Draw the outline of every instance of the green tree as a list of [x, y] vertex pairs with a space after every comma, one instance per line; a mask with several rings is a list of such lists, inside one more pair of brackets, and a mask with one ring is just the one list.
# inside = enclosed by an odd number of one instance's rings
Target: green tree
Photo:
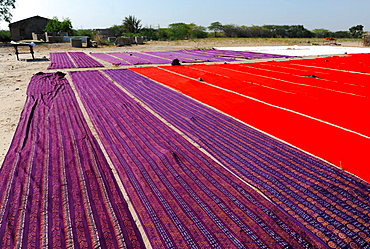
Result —
[[243, 33], [245, 36], [246, 37], [251, 37], [249, 38], [256, 37], [262, 38], [271, 37], [271, 33], [267, 28], [258, 26], [253, 26], [251, 27], [243, 27], [244, 30]]
[[118, 36], [122, 35], [123, 31], [123, 25], [114, 25], [112, 26], [108, 29], [113, 29], [116, 35], [120, 35]]
[[314, 34], [316, 38], [323, 38], [330, 37], [334, 36], [332, 32], [326, 29], [322, 29], [324, 28], [320, 29], [315, 29], [311, 31], [314, 33]]
[[211, 26], [208, 26], [208, 29], [212, 31], [214, 31], [214, 36], [217, 37], [217, 32], [221, 32], [223, 30], [223, 26], [220, 22], [216, 21], [218, 22], [214, 22], [209, 25]]
[[309, 38], [313, 37], [313, 33], [310, 31], [306, 29], [305, 29], [303, 25], [290, 25], [287, 31], [289, 39], [290, 38]]
[[72, 23], [69, 18], [64, 19], [61, 23], [60, 21], [60, 31], [62, 32], [66, 32], [71, 33], [72, 31]]
[[183, 23], [172, 23], [174, 24], [170, 24], [168, 29], [169, 37], [172, 40], [177, 40], [184, 39], [188, 38], [190, 33], [191, 29], [187, 24]]
[[228, 25], [223, 25], [222, 30], [223, 31], [225, 36], [227, 37], [231, 37], [235, 38], [237, 37], [241, 37], [242, 30], [241, 27], [238, 26], [234, 24], [226, 24]]
[[15, 9], [15, 0], [0, 0], [0, 21], [3, 20], [9, 23], [11, 20], [12, 16], [11, 12], [10, 14], [11, 9]]
[[169, 37], [169, 32], [167, 28], [159, 28], [157, 32], [158, 36], [158, 39], [161, 40], [167, 40]]
[[333, 37], [338, 38], [351, 38], [351, 35], [349, 31], [337, 31], [333, 33]]
[[148, 40], [158, 40], [159, 36], [158, 34], [158, 30], [155, 29], [150, 26], [151, 27], [146, 27], [141, 29], [140, 34], [141, 36], [145, 36]]
[[125, 32], [132, 33], [138, 33], [140, 30], [142, 25], [141, 24], [141, 20], [138, 19], [134, 16], [128, 15], [130, 16], [126, 17], [125, 18], [123, 21], [123, 29]]
[[72, 33], [72, 24], [69, 18], [65, 18], [61, 23], [56, 16], [51, 19], [50, 18], [45, 28], [45, 31], [48, 32], [65, 32]]
[[11, 38], [10, 31], [2, 30], [0, 30], [0, 42], [10, 42], [11, 40]]
[[364, 26], [362, 25], [355, 25], [357, 26], [353, 26], [350, 28], [349, 29], [350, 32], [352, 37], [355, 38], [357, 38], [362, 37], [363, 31]]
[[91, 29], [77, 29], [79, 30], [74, 30], [72, 31], [72, 35], [77, 36], [90, 36], [88, 37], [93, 38], [93, 30]]
[[186, 25], [190, 28], [190, 30], [189, 34], [190, 38], [204, 38], [208, 37], [208, 35], [206, 31], [206, 28], [202, 26], [199, 26], [193, 23], [189, 24]]

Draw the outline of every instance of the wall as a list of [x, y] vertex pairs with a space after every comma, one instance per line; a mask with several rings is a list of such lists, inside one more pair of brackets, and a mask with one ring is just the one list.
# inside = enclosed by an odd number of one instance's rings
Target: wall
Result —
[[32, 34], [33, 33], [42, 33], [45, 28], [48, 21], [48, 19], [40, 17], [33, 17], [13, 23], [9, 24], [10, 31], [12, 40], [16, 41], [20, 40], [24, 40], [33, 39]]

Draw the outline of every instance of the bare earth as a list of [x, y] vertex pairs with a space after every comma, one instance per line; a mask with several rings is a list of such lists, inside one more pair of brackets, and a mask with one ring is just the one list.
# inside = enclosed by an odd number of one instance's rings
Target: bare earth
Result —
[[[137, 45], [121, 47], [108, 46], [96, 48], [72, 48], [69, 43], [57, 44], [48, 44], [38, 45], [34, 48], [36, 61], [26, 61], [26, 59], [31, 59], [28, 49], [22, 49], [25, 53], [19, 55], [21, 61], [17, 61], [13, 47], [3, 46], [0, 42], [0, 141], [0, 168], [8, 150], [19, 120], [19, 118], [25, 102], [27, 86], [32, 76], [39, 72], [48, 72], [47, 68], [50, 62], [48, 60], [50, 52], [82, 51], [86, 53], [95, 52], [129, 52], [158, 51], [201, 48], [207, 48], [227, 46], [247, 46], [308, 45], [306, 40], [289, 39], [227, 39], [220, 38], [216, 39], [208, 39], [170, 42], [162, 41], [148, 42], [143, 45]], [[338, 42], [343, 46], [347, 46], [362, 47], [361, 39], [360, 41]], [[100, 61], [108, 68], [117, 68], [108, 63]], [[69, 70], [61, 70], [65, 72]]]

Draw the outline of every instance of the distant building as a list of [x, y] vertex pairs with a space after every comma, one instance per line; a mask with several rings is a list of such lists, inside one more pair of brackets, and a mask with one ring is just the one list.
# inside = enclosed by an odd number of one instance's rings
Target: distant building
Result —
[[98, 42], [98, 44], [103, 44], [105, 39], [106, 40], [107, 40], [115, 38], [115, 30], [113, 29], [95, 29], [93, 30], [94, 36], [94, 40]]
[[32, 39], [32, 33], [43, 33], [46, 26], [49, 20], [50, 19], [38, 16], [34, 16], [29, 18], [12, 23], [9, 24], [9, 27], [11, 35], [11, 39], [15, 41], [22, 40]]
[[367, 32], [367, 33], [363, 35], [363, 45], [366, 46], [370, 46], [370, 32]]
[[101, 40], [102, 39], [107, 39], [109, 37], [115, 37], [115, 30], [113, 29], [94, 29], [93, 31], [95, 36], [99, 36]]

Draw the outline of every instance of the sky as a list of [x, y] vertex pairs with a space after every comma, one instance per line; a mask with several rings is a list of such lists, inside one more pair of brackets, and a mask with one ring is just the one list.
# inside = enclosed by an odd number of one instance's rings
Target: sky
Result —
[[[58, 17], [59, 21], [65, 18], [70, 18], [74, 29], [85, 29], [108, 28], [114, 25], [120, 25], [125, 17], [132, 15], [141, 20], [141, 24], [145, 27], [166, 28], [169, 24], [178, 22], [191, 23], [207, 27], [213, 22], [217, 21], [224, 25], [231, 24], [250, 26], [256, 25], [260, 26], [269, 24], [284, 25], [301, 25], [310, 30], [321, 28], [327, 29], [332, 31], [347, 30], [351, 27], [360, 24], [364, 26], [364, 30], [370, 30], [370, 0], [364, 0], [260, 0], [188, 0], [184, 1], [156, 0], [142, 0], [138, 1], [130, 0], [29, 0], [16, 0], [16, 9], [12, 10], [12, 23], [36, 15], [48, 18]], [[8, 30], [8, 23], [0, 20], [0, 29]]]

